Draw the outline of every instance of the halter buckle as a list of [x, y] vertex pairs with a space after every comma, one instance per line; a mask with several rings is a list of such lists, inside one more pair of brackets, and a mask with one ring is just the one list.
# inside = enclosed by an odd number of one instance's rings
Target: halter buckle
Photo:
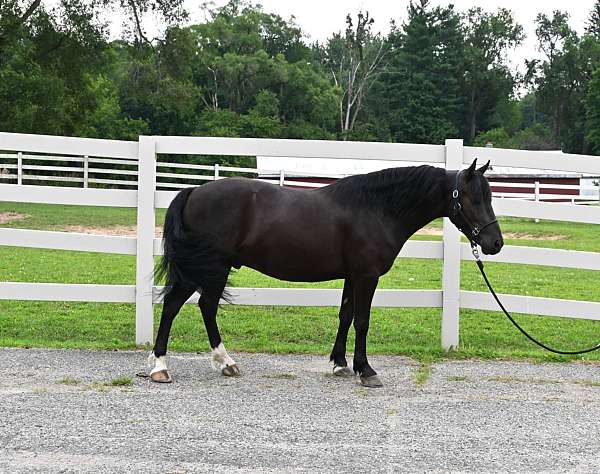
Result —
[[452, 195], [453, 198], [456, 199], [458, 198], [459, 194], [459, 193], [458, 189], [454, 189]]
[[479, 235], [480, 231], [480, 229], [476, 226], [474, 226], [472, 230], [472, 235], [475, 237]]
[[472, 253], [476, 261], [481, 261], [480, 255], [477, 246], [477, 244], [473, 243], [471, 243], [471, 247]]

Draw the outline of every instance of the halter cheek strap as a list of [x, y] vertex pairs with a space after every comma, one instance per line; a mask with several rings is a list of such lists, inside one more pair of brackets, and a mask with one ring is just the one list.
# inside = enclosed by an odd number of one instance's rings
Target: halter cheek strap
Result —
[[[465, 234], [472, 244], [475, 242], [475, 238], [487, 227], [497, 222], [496, 218], [482, 226], [472, 223], [467, 217], [463, 211], [460, 201], [459, 180], [462, 171], [457, 171], [456, 175], [455, 184], [452, 193], [451, 220], [459, 230]], [[457, 221], [457, 217], [460, 217], [465, 225], [461, 226]], [[462, 228], [466, 226], [466, 230]]]

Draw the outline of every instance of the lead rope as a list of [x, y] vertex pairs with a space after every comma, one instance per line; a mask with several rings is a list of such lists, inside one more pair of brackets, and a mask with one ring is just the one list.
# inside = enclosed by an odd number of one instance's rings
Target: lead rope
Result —
[[541, 347], [553, 353], [565, 355], [576, 355], [588, 353], [600, 349], [600, 343], [592, 347], [586, 349], [574, 351], [565, 351], [552, 348], [544, 344], [537, 340], [525, 331], [512, 317], [505, 308], [492, 287], [484, 270], [484, 266], [482, 262], [475, 242], [471, 242], [472, 252], [478, 267], [489, 290], [496, 301], [504, 313], [516, 328], [531, 341]]

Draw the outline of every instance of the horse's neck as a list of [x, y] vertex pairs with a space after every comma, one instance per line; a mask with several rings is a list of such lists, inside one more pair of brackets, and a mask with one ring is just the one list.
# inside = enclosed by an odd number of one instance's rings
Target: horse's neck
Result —
[[447, 217], [449, 214], [449, 180], [453, 179], [446, 173], [435, 186], [432, 190], [423, 190], [422, 199], [419, 203], [412, 208], [405, 210], [404, 216], [397, 221], [398, 229], [399, 239], [405, 240], [434, 220], [441, 217]]

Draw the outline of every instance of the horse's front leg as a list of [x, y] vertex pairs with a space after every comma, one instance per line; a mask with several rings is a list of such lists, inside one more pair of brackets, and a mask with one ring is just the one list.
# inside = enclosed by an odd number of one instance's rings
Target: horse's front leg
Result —
[[350, 279], [345, 279], [339, 314], [339, 325], [336, 338], [330, 358], [334, 365], [333, 370], [334, 375], [341, 376], [349, 376], [353, 375], [352, 370], [348, 368], [346, 358], [346, 348], [348, 331], [352, 322], [354, 303], [353, 298], [352, 283]]
[[381, 387], [382, 385], [376, 373], [368, 363], [366, 349], [366, 343], [369, 326], [370, 313], [373, 296], [378, 283], [378, 277], [372, 277], [355, 280], [354, 285], [354, 306], [355, 310], [354, 319], [354, 325], [356, 334], [353, 367], [354, 372], [360, 375], [361, 384], [368, 387]]

